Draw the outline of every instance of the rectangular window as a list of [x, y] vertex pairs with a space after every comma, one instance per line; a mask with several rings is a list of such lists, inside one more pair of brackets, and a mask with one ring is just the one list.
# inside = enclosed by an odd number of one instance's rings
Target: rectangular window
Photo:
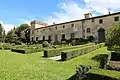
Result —
[[119, 16], [115, 17], [114, 16], [114, 21], [119, 21]]
[[45, 31], [45, 29], [42, 30]]
[[51, 30], [51, 28], [48, 29]]
[[58, 37], [56, 33], [55, 35], [55, 41], [57, 42], [58, 41]]
[[43, 36], [43, 40], [45, 40], [45, 36]]
[[54, 28], [57, 30], [57, 27]]
[[101, 25], [103, 23], [103, 19], [100, 19], [99, 22]]
[[90, 28], [87, 28], [87, 33], [90, 33], [91, 32]]
[[71, 33], [71, 39], [74, 39], [75, 38], [75, 34], [73, 33]]
[[38, 41], [38, 37], [36, 37], [36, 41]]
[[93, 22], [96, 20], [92, 19], [92, 23]]
[[74, 24], [71, 24], [71, 27], [74, 27]]
[[63, 25], [63, 28], [65, 28], [65, 25]]
[[32, 42], [34, 40], [32, 36]]
[[62, 34], [62, 39], [65, 40], [65, 34]]

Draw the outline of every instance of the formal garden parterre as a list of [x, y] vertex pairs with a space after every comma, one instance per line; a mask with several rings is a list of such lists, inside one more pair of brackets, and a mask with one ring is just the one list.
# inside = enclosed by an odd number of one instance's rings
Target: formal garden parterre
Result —
[[[3, 79], [30, 79], [30, 80], [34, 79], [53, 80], [60, 79], [64, 80], [67, 79], [71, 79], [71, 75], [72, 76], [76, 74], [76, 67], [79, 65], [88, 65], [92, 67], [92, 69], [88, 74], [90, 77], [91, 78], [92, 70], [98, 70], [100, 66], [101, 65], [101, 61], [98, 61], [93, 58], [97, 56], [97, 55], [104, 54], [108, 55], [111, 52], [107, 51], [107, 49], [108, 48], [104, 47], [104, 43], [97, 44], [93, 43], [88, 43], [88, 44], [77, 46], [70, 46], [69, 44], [69, 48], [67, 47], [68, 48], [68, 51], [81, 50], [84, 55], [79, 56], [77, 54], [75, 58], [73, 54], [73, 56], [71, 60], [65, 61], [57, 61], [51, 60], [48, 58], [43, 57], [44, 55], [44, 50], [45, 50], [48, 49], [53, 50], [51, 49], [56, 50], [61, 49], [59, 48], [55, 48], [57, 49], [50, 47], [50, 48], [48, 47], [45, 49], [40, 45], [29, 45], [29, 47], [25, 45], [21, 46], [21, 49], [26, 49], [32, 46], [32, 49], [34, 49], [34, 47], [33, 46], [40, 46], [40, 50], [42, 49], [42, 51], [41, 51], [36, 52], [38, 53], [32, 52], [36, 54], [27, 54], [25, 55], [19, 54], [14, 51], [12, 52], [12, 48], [15, 48], [15, 46], [8, 49], [11, 49], [11, 51], [9, 50], [2, 50], [6, 48], [2, 48], [0, 51], [1, 63], [1, 74], [2, 74], [0, 78]], [[17, 45], [16, 44], [16, 49], [18, 48], [19, 50], [20, 46], [21, 45]], [[114, 77], [116, 78], [115, 76], [111, 76], [112, 75], [112, 71], [110, 71], [111, 74], [110, 77]], [[85, 51], [87, 50], [89, 50], [85, 48], [87, 48], [91, 49], [87, 52]], [[78, 49], [74, 49], [74, 47], [78, 47]], [[60, 47], [62, 48], [66, 48], [66, 47], [62, 46], [64, 47]], [[13, 56], [15, 58], [10, 58]], [[18, 76], [13, 76], [16, 74]], [[65, 50], [67, 49], [63, 50], [63, 51], [67, 51]], [[97, 72], [95, 75], [98, 74]], [[115, 72], [114, 70], [113, 74]], [[106, 74], [104, 75], [108, 76]], [[118, 77], [116, 74], [117, 78], [118, 78]], [[81, 49], [86, 49], [84, 50]], [[90, 50], [92, 49], [93, 51]], [[4, 59], [3, 61], [1, 60]], [[5, 76], [7, 77], [2, 77]], [[71, 49], [69, 49], [70, 48], [71, 47]], [[62, 51], [60, 52], [62, 53]], [[75, 54], [77, 53], [73, 53]], [[106, 72], [106, 70], [104, 71]], [[20, 70], [20, 74], [19, 72]], [[43, 69], [45, 70], [42, 70]], [[25, 77], [26, 76], [28, 77]], [[91, 79], [92, 80], [93, 78]]]
[[[115, 38], [117, 37], [115, 36], [120, 36], [119, 31], [120, 33], [120, 26], [119, 23], [115, 29], [115, 27], [111, 28], [109, 33], [107, 36], [107, 41], [102, 43], [103, 42], [91, 42], [86, 40], [84, 40], [88, 42], [76, 41], [68, 42], [57, 44], [47, 43], [49, 42], [45, 41], [44, 40], [42, 44], [37, 43], [37, 44], [32, 43], [28, 44], [20, 44], [16, 41], [18, 43], [10, 42], [4, 42], [3, 40], [1, 44], [0, 42], [0, 80], [120, 80], [120, 41], [120, 37]], [[56, 61], [49, 58], [50, 57], [55, 57], [57, 56], [61, 56], [61, 60]]]

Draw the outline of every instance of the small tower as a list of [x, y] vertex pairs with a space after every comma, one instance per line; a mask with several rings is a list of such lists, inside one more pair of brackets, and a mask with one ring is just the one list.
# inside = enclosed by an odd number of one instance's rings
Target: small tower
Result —
[[92, 14], [90, 13], [86, 13], [88, 14], [84, 14], [84, 17], [85, 19], [93, 17], [92, 16]]

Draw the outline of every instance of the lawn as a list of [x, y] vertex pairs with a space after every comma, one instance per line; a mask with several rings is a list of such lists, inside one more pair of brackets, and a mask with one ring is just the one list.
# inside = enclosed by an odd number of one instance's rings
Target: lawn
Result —
[[94, 57], [99, 54], [104, 54], [108, 53], [107, 48], [105, 47], [99, 49], [84, 55], [78, 57], [64, 62], [58, 61], [54, 61], [47, 58], [43, 58], [43, 53], [41, 52], [30, 54], [22, 54], [13, 52], [6, 50], [0, 50], [0, 80], [65, 80], [69, 78], [76, 73], [76, 66], [80, 64], [85, 64], [93, 66], [94, 68], [99, 67], [99, 62], [93, 60], [90, 58]]

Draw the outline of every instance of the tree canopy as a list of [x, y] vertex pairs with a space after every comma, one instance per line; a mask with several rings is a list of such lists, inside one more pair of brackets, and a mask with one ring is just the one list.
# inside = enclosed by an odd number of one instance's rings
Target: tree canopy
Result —
[[3, 29], [2, 24], [0, 24], [0, 43], [2, 41], [2, 37]]
[[[5, 41], [8, 42], [19, 44], [21, 42], [22, 42], [26, 43], [25, 39], [27, 39], [25, 35], [26, 35], [25, 31], [26, 33], [26, 28], [27, 30], [30, 26], [27, 24], [21, 24], [21, 25], [17, 27], [13, 27], [15, 28], [7, 33]], [[29, 34], [28, 33], [28, 35], [29, 35]]]
[[120, 22], [116, 22], [118, 23], [114, 23], [110, 29], [108, 30], [107, 35], [107, 41], [106, 42], [109, 48], [112, 48], [116, 46], [120, 46]]

